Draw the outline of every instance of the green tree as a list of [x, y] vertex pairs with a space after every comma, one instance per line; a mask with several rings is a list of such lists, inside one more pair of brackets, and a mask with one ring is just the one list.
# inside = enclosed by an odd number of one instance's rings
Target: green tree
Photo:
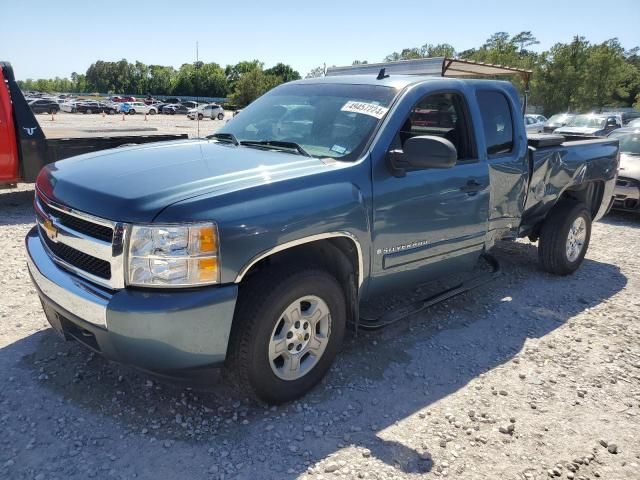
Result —
[[583, 72], [584, 78], [579, 90], [580, 98], [580, 106], [584, 109], [596, 108], [600, 109], [606, 106], [612, 106], [618, 103], [617, 99], [628, 96], [627, 88], [630, 81], [638, 71], [631, 65], [627, 63], [624, 54], [624, 50], [617, 39], [610, 39], [589, 49]]
[[266, 75], [272, 75], [280, 79], [282, 83], [301, 79], [300, 74], [290, 66], [282, 63], [275, 64], [275, 66], [265, 70]]
[[325, 70], [325, 66], [318, 66], [309, 71], [305, 77], [306, 78], [313, 78], [322, 77], [324, 74]]
[[252, 69], [242, 75], [235, 81], [233, 91], [230, 97], [231, 102], [240, 106], [246, 106], [257, 98], [265, 93], [269, 90], [281, 83], [280, 79], [276, 76], [267, 74], [261, 69]]

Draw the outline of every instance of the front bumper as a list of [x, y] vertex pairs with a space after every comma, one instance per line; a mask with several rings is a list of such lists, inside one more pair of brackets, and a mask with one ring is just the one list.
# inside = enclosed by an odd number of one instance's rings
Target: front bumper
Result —
[[618, 177], [614, 192], [614, 199], [612, 208], [617, 210], [634, 211], [640, 211], [640, 183], [630, 179]]
[[27, 261], [30, 274], [42, 302], [46, 316], [52, 327], [67, 339], [75, 339], [109, 359], [157, 372], [164, 372], [220, 365], [224, 362], [238, 292], [237, 285], [188, 289], [155, 290], [147, 289], [131, 289], [111, 290], [97, 286], [59, 267], [47, 253], [35, 227], [26, 236]]

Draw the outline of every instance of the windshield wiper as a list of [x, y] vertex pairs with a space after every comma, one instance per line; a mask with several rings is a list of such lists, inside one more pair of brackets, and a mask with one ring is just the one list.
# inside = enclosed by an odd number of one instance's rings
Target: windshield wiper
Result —
[[236, 146], [240, 146], [240, 143], [233, 133], [224, 133], [220, 132], [222, 133], [215, 133], [211, 135], [210, 135], [206, 138], [212, 138], [228, 142], [228, 143], [232, 143]]
[[240, 145], [252, 146], [267, 147], [265, 148], [273, 147], [277, 149], [282, 149], [295, 150], [301, 155], [308, 157], [313, 157], [302, 146], [297, 143], [288, 141], [271, 140], [251, 141], [241, 141]]

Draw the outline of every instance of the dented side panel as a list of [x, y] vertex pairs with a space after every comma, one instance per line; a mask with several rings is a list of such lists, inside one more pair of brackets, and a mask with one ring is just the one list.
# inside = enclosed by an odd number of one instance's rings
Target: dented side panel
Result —
[[596, 221], [605, 213], [612, 195], [618, 166], [618, 140], [606, 139], [566, 143], [559, 146], [536, 149], [530, 147], [531, 176], [519, 231], [520, 235], [526, 235], [540, 222], [566, 191], [583, 188], [590, 182], [603, 182], [604, 188], [601, 203], [597, 208]]

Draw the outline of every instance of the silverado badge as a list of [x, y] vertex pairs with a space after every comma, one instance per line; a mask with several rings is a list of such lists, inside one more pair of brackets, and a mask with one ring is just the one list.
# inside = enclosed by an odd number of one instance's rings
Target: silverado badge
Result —
[[46, 219], [42, 225], [42, 227], [44, 230], [47, 236], [50, 240], [55, 242], [57, 241], [58, 231], [51, 220], [50, 219]]

